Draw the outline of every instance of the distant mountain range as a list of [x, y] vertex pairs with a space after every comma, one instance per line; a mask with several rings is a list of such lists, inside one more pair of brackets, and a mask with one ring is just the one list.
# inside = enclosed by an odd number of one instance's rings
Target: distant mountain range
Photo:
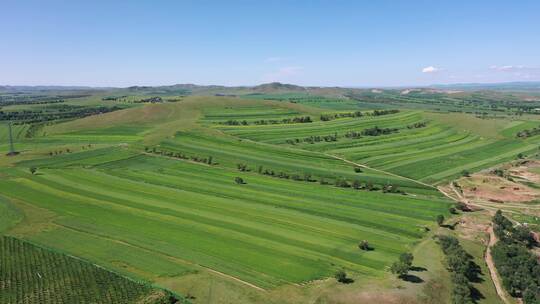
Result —
[[469, 83], [447, 84], [439, 84], [428, 86], [432, 88], [447, 89], [472, 90], [494, 90], [521, 91], [540, 90], [540, 82], [507, 82], [503, 83]]
[[[77, 86], [0, 86], [0, 92], [6, 92], [10, 93], [21, 92], [60, 91], [78, 91], [91, 90], [114, 91], [123, 91], [138, 92], [147, 94], [151, 93], [160, 94], [194, 94], [198, 95], [205, 94], [235, 94], [264, 93], [311, 92], [325, 92], [342, 93], [353, 90], [368, 90], [378, 88], [378, 87], [369, 88], [335, 87], [300, 86], [292, 84], [287, 84], [275, 82], [251, 86], [232, 86], [210, 85], [180, 84], [161, 86], [133, 86], [125, 88], [103, 87]], [[419, 89], [423, 88], [430, 89], [453, 90], [492, 90], [515, 91], [540, 91], [540, 82], [507, 82], [505, 83], [468, 83], [446, 84], [436, 84], [428, 86], [411, 86], [407, 88]], [[396, 87], [393, 89], [406, 89], [407, 87]], [[386, 89], [392, 89], [391, 87], [383, 87]]]

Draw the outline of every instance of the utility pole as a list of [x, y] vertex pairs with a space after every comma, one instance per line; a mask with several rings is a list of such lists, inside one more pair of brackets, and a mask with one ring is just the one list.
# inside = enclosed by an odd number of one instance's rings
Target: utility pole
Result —
[[9, 135], [10, 149], [7, 155], [8, 156], [13, 156], [18, 154], [19, 153], [15, 151], [13, 140], [12, 129], [11, 122], [8, 122]]

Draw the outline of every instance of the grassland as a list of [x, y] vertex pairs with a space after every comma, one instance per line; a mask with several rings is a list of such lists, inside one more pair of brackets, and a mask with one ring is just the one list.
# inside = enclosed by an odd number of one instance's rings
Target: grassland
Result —
[[[528, 118], [488, 120], [457, 113], [453, 119], [419, 110], [402, 110], [398, 113], [378, 116], [368, 115], [321, 121], [320, 115], [348, 112], [356, 102], [322, 98], [307, 102], [304, 97], [291, 96], [286, 100], [262, 100], [221, 97], [187, 97], [178, 102], [137, 105], [127, 109], [44, 126], [30, 138], [17, 137], [16, 145], [23, 153], [15, 158], [0, 157], [0, 209], [7, 234], [71, 254], [133, 278], [154, 282], [185, 294], [194, 293], [198, 303], [219, 302], [211, 290], [216, 290], [239, 303], [296, 303], [314, 299], [309, 290], [315, 285], [341, 289], [327, 279], [343, 268], [362, 286], [369, 281], [391, 289], [402, 283], [388, 282], [388, 266], [403, 252], [416, 250], [435, 227], [435, 217], [440, 214], [447, 216], [451, 202], [433, 186], [450, 180], [465, 170], [479, 170], [536, 150], [540, 142], [540, 138], [516, 139], [515, 132], [535, 124]], [[426, 274], [418, 274], [426, 280], [445, 272], [439, 263], [440, 253], [432, 251], [419, 253], [419, 264], [430, 268]], [[347, 132], [374, 128], [393, 128], [399, 131], [384, 135], [346, 138]], [[311, 116], [314, 122], [255, 125], [254, 121], [288, 119], [298, 116]], [[311, 143], [300, 141], [291, 144], [291, 139], [338, 134], [335, 141]], [[341, 179], [362, 182], [362, 189], [335, 186], [334, 182]], [[279, 178], [275, 175], [263, 174], [265, 170], [300, 176], [310, 175], [310, 179]], [[386, 185], [397, 186], [404, 193], [384, 193], [381, 189]], [[230, 120], [247, 120], [248, 126], [229, 126], [222, 123]], [[357, 245], [367, 239], [375, 250], [362, 252]], [[423, 293], [418, 287], [407, 283], [405, 289]], [[212, 157], [210, 165], [193, 159]], [[374, 184], [378, 190], [368, 191], [366, 184]], [[291, 288], [295, 289], [294, 296], [285, 298]], [[238, 164], [246, 165], [247, 170], [238, 170]], [[38, 169], [36, 174], [29, 173], [32, 166]], [[246, 183], [234, 183], [240, 176]], [[88, 98], [89, 105], [97, 100]], [[296, 97], [305, 100], [294, 103]]]

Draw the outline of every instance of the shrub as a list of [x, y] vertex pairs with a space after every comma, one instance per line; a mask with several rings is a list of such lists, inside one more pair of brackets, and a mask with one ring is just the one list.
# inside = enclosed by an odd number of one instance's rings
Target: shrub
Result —
[[340, 270], [336, 272], [335, 277], [338, 282], [346, 284], [351, 283], [354, 281], [350, 278], [348, 278], [346, 272], [342, 270]]
[[358, 247], [362, 250], [367, 251], [371, 249], [371, 248], [368, 241], [366, 240], [362, 240], [358, 245]]
[[442, 226], [442, 225], [444, 222], [444, 216], [442, 215], [438, 215], [436, 219], [438, 225], [441, 226]]

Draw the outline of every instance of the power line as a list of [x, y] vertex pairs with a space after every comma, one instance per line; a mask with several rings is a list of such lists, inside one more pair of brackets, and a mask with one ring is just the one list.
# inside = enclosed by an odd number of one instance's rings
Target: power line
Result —
[[7, 155], [9, 156], [13, 156], [18, 154], [19, 153], [15, 151], [13, 139], [12, 130], [11, 122], [8, 122], [9, 141], [10, 145], [10, 149]]

